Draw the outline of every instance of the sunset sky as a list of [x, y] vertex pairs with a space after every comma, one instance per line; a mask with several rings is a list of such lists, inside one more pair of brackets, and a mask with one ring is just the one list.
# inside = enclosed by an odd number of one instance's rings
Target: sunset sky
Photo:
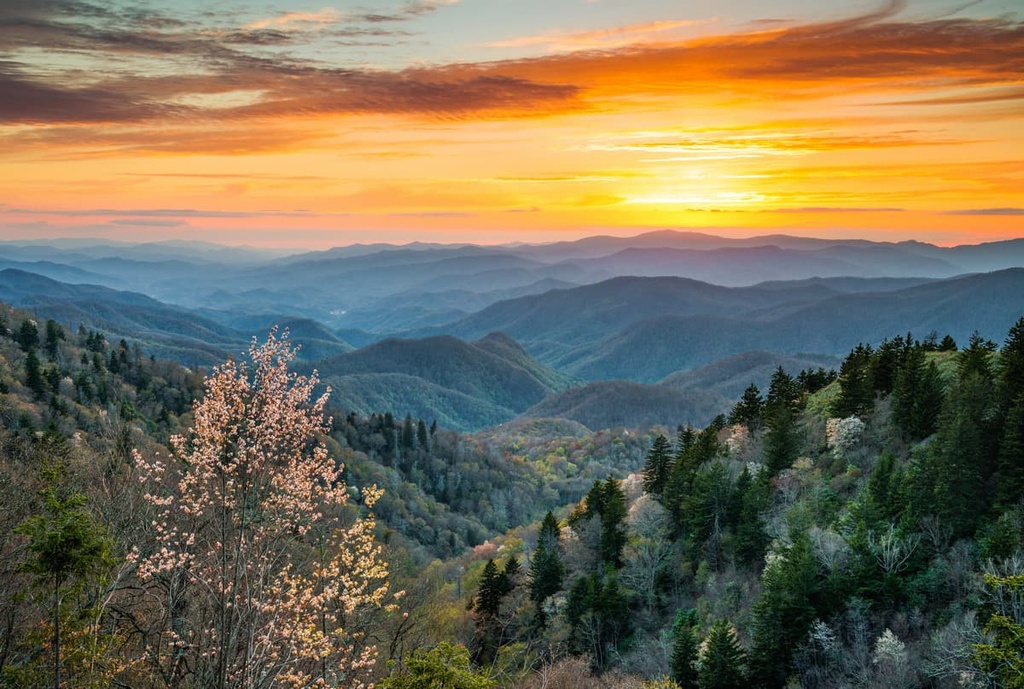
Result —
[[731, 236], [772, 233], [962, 244], [1024, 236], [1024, 8], [1019, 0], [863, 2], [640, 0], [225, 0], [0, 0], [0, 238], [98, 237], [132, 240], [198, 239], [235, 244], [318, 248], [367, 241], [540, 242], [600, 233], [626, 235], [662, 228], [694, 229]]

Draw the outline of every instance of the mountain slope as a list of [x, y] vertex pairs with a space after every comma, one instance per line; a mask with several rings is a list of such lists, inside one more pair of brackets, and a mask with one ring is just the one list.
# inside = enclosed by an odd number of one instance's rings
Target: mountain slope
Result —
[[540, 360], [584, 380], [621, 379], [654, 382], [678, 370], [692, 369], [744, 351], [762, 349], [784, 354], [811, 352], [839, 357], [859, 342], [876, 343], [893, 332], [909, 331], [922, 338], [933, 330], [964, 341], [975, 328], [985, 335], [1005, 332], [1024, 311], [1024, 269], [1012, 269], [901, 287], [901, 282], [883, 281], [886, 291], [865, 291], [863, 282], [851, 286], [859, 291], [842, 293], [843, 281], [813, 280], [738, 288], [727, 288], [680, 278], [618, 278], [593, 285], [501, 302], [448, 327], [449, 331], [464, 337], [476, 337], [481, 330], [500, 330], [517, 339]]
[[535, 361], [516, 343], [505, 335], [492, 334], [478, 342], [468, 343], [450, 336], [440, 336], [415, 340], [389, 339], [318, 363], [317, 367], [324, 382], [332, 386], [353, 410], [390, 411], [397, 416], [413, 413], [425, 417], [444, 419], [448, 426], [457, 429], [474, 429], [508, 420], [554, 391], [566, 387], [570, 381], [566, 376]]

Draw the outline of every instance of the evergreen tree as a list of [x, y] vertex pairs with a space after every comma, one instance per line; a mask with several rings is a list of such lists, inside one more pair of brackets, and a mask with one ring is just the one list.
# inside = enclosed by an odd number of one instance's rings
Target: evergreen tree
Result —
[[819, 590], [818, 568], [806, 531], [791, 527], [792, 544], [781, 553], [771, 559], [764, 572], [762, 594], [753, 607], [753, 648], [751, 654], [751, 667], [754, 683], [769, 689], [783, 687], [791, 671], [794, 651], [806, 638], [812, 622], [819, 616], [816, 607]]
[[545, 600], [561, 590], [565, 574], [565, 570], [559, 550], [560, 532], [558, 523], [553, 514], [549, 511], [542, 522], [538, 536], [537, 547], [531, 560], [529, 569], [530, 597], [536, 605], [538, 622], [542, 627], [546, 621], [542, 607]]
[[760, 391], [756, 385], [750, 384], [745, 390], [741, 398], [732, 409], [729, 416], [729, 423], [740, 424], [746, 426], [752, 433], [759, 428], [764, 404]]
[[45, 485], [39, 494], [43, 498], [42, 511], [26, 521], [16, 530], [29, 538], [28, 549], [31, 555], [22, 569], [33, 574], [52, 591], [53, 657], [54, 689], [62, 685], [62, 653], [61, 642], [62, 620], [61, 607], [69, 585], [74, 581], [100, 572], [111, 564], [111, 542], [87, 510], [85, 496], [70, 487], [66, 466], [62, 459], [51, 460], [41, 473]]
[[403, 453], [408, 453], [414, 448], [414, 428], [411, 415], [407, 414], [403, 423], [401, 434], [400, 442]]
[[763, 452], [765, 464], [771, 474], [776, 475], [781, 471], [791, 466], [798, 456], [800, 448], [800, 437], [796, 425], [796, 416], [792, 409], [784, 404], [773, 408], [767, 420], [767, 429]]
[[981, 337], [978, 331], [974, 331], [971, 336], [967, 347], [960, 352], [957, 361], [957, 373], [958, 379], [962, 380], [972, 373], [977, 374], [986, 380], [992, 380], [994, 376], [992, 365], [992, 356], [996, 348], [995, 343]]
[[996, 506], [1003, 508], [1009, 507], [1021, 501], [1024, 496], [1024, 393], [1022, 393], [1008, 411], [1003, 426], [1003, 435], [999, 445], [997, 470], [995, 479], [996, 493]]
[[951, 336], [947, 334], [943, 338], [937, 347], [937, 351], [944, 352], [954, 352], [958, 350], [958, 346], [955, 340]]
[[746, 686], [746, 655], [739, 643], [731, 624], [725, 619], [716, 622], [711, 628], [705, 641], [705, 648], [702, 654], [697, 682], [698, 689], [741, 689]]
[[644, 491], [655, 496], [661, 496], [667, 483], [672, 464], [672, 459], [669, 442], [665, 436], [659, 434], [655, 439], [653, 445], [648, 453], [643, 473], [643, 483]]
[[16, 334], [15, 339], [23, 351], [28, 352], [36, 348], [39, 343], [39, 334], [38, 329], [34, 321], [26, 318], [22, 321]]
[[609, 477], [603, 484], [603, 493], [602, 508], [600, 513], [601, 523], [601, 560], [615, 567], [620, 567], [622, 563], [622, 552], [625, 545], [627, 536], [625, 526], [625, 519], [627, 515], [626, 500], [619, 481]]
[[41, 364], [36, 353], [35, 349], [29, 349], [27, 354], [25, 366], [26, 371], [25, 384], [28, 389], [32, 391], [36, 399], [42, 399], [46, 393], [46, 382], [44, 379]]
[[727, 467], [720, 461], [715, 461], [704, 466], [698, 471], [694, 481], [692, 493], [688, 500], [686, 509], [687, 521], [686, 531], [689, 535], [694, 555], [702, 551], [706, 561], [717, 571], [723, 563], [722, 544], [723, 535], [732, 517], [734, 496], [732, 484]]
[[496, 617], [499, 611], [502, 597], [504, 593], [505, 584], [502, 575], [499, 571], [493, 559], [489, 559], [486, 564], [482, 573], [477, 595], [473, 608], [481, 617]]
[[777, 410], [784, 408], [794, 411], [801, 407], [803, 391], [794, 378], [787, 373], [780, 365], [773, 373], [770, 382], [768, 394], [764, 406], [764, 413], [769, 416], [773, 415]]
[[926, 361], [924, 348], [916, 347], [908, 351], [897, 374], [892, 395], [892, 421], [912, 440], [923, 440], [935, 431], [943, 399], [943, 384], [937, 367], [933, 361]]
[[56, 361], [59, 353], [59, 342], [66, 339], [63, 329], [52, 319], [48, 319], [46, 323], [45, 332], [44, 349], [50, 361]]
[[697, 676], [696, 663], [698, 652], [698, 646], [695, 631], [696, 615], [694, 610], [684, 611], [680, 610], [677, 614], [673, 628], [673, 645], [670, 659], [671, 677], [682, 688], [694, 687], [697, 683]]
[[873, 387], [874, 393], [885, 396], [891, 393], [895, 385], [897, 375], [907, 354], [913, 347], [912, 336], [908, 333], [906, 337], [898, 336], [892, 339], [885, 338], [871, 358], [870, 365], [870, 377]]
[[426, 425], [423, 419], [419, 419], [417, 426], [417, 441], [419, 448], [426, 450], [429, 449], [429, 439]]
[[737, 480], [736, 489], [738, 507], [736, 519], [734, 542], [734, 550], [737, 560], [748, 567], [759, 567], [769, 543], [770, 539], [764, 529], [762, 515], [770, 506], [770, 484], [768, 471], [762, 471], [752, 477], [745, 466]]
[[872, 408], [875, 395], [875, 386], [872, 374], [873, 351], [871, 347], [862, 343], [857, 345], [847, 356], [841, 364], [839, 375], [840, 393], [833, 402], [831, 410], [832, 415], [843, 418], [855, 415], [863, 415]]

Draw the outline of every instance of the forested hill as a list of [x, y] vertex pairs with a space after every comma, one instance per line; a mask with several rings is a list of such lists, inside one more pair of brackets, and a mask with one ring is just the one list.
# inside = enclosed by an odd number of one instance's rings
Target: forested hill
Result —
[[481, 428], [510, 420], [551, 393], [569, 386], [570, 378], [536, 361], [516, 343], [504, 335], [493, 333], [475, 343], [469, 343], [447, 336], [410, 340], [391, 339], [317, 363], [321, 375], [334, 391], [336, 402], [344, 408], [366, 413], [377, 410], [396, 410], [436, 420], [444, 426], [460, 430]]
[[[1013, 687], [1024, 666], [1024, 501], [1024, 319], [1019, 316], [999, 344], [979, 335], [918, 337], [900, 333], [847, 351], [836, 372], [810, 367], [793, 376], [777, 366], [764, 389], [754, 384], [703, 428], [591, 430], [571, 420], [521, 419], [468, 436], [435, 426], [431, 418], [323, 409], [287, 370], [291, 355], [286, 338], [252, 344], [251, 378], [230, 362], [204, 379], [197, 373], [85, 328], [75, 332], [0, 305], [0, 626], [0, 684], [45, 687], [57, 671], [68, 686], [205, 686], [218, 664], [204, 650], [218, 643], [242, 668], [263, 638], [276, 650], [253, 663], [306, 677], [323, 677], [324, 659], [386, 689], [414, 687], [437, 671], [450, 672], [456, 687], [605, 687], [613, 689], [737, 686]], [[542, 387], [556, 380], [503, 336], [466, 346], [518, 368], [516, 381]], [[264, 500], [229, 498], [249, 489], [269, 492]], [[155, 638], [174, 652], [153, 652]]]

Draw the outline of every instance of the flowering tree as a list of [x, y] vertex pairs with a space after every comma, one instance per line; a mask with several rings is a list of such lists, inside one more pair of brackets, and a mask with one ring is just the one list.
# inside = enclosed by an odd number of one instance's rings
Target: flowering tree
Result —
[[[321, 438], [328, 427], [324, 415], [325, 395], [311, 402], [316, 376], [303, 377], [287, 372], [295, 351], [272, 330], [265, 344], [251, 344], [252, 375], [246, 365], [228, 361], [206, 378], [204, 399], [194, 404], [194, 422], [188, 437], [172, 437], [173, 457], [145, 459], [136, 451], [135, 462], [153, 512], [154, 547], [131, 553], [146, 590], [155, 602], [160, 622], [148, 637], [147, 654], [156, 671], [168, 686], [241, 687], [359, 687], [377, 652], [356, 628], [360, 612], [384, 606], [388, 593], [387, 569], [371, 518], [343, 520], [349, 493]], [[362, 491], [363, 502], [371, 508], [381, 493], [374, 487]]]

